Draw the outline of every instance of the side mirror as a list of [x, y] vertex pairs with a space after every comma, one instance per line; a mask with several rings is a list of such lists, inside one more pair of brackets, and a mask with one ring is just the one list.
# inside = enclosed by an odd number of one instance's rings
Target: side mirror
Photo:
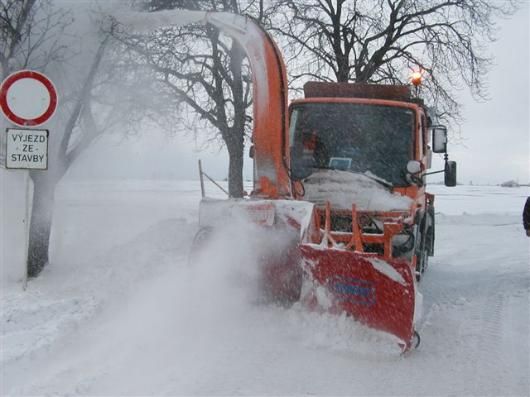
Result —
[[433, 140], [433, 144], [432, 151], [435, 153], [447, 153], [447, 130], [445, 126], [435, 126], [432, 128]]
[[457, 182], [457, 163], [454, 161], [446, 161], [444, 172], [444, 180], [445, 186], [449, 187], [453, 187], [456, 186]]

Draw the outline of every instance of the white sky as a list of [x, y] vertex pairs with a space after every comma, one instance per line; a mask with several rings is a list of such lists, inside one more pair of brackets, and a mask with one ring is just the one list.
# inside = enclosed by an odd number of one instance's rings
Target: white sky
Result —
[[[489, 51], [496, 58], [488, 76], [490, 101], [477, 103], [466, 91], [462, 91], [463, 114], [466, 119], [461, 128], [462, 142], [450, 144], [450, 159], [458, 161], [458, 179], [460, 183], [495, 184], [512, 179], [525, 183], [530, 182], [530, 159], [529, 94], [530, 90], [529, 37], [530, 26], [529, 3], [525, 2], [519, 12], [510, 19], [498, 21], [498, 40], [490, 45]], [[226, 153], [216, 148], [200, 151], [191, 136], [169, 138], [160, 133], [151, 132], [145, 136], [117, 143], [115, 139], [102, 138], [84, 159], [98, 157], [97, 165], [89, 161], [75, 166], [75, 175], [90, 177], [100, 176], [121, 177], [196, 179], [197, 175], [197, 159], [202, 158], [204, 169], [213, 177], [222, 179], [227, 176], [228, 162]], [[251, 162], [245, 153], [245, 177], [250, 180], [252, 173]], [[441, 161], [435, 161], [433, 169], [441, 167]]]
[[529, 3], [525, 1], [521, 10], [509, 20], [499, 22], [498, 40], [491, 45], [491, 52], [495, 58], [494, 64], [488, 76], [490, 100], [484, 103], [476, 103], [469, 94], [461, 96], [466, 120], [462, 126], [462, 136], [465, 140], [459, 145], [450, 145], [451, 159], [458, 161], [459, 182], [464, 183], [499, 183], [513, 178], [524, 184], [530, 182], [530, 111], [529, 94], [530, 90], [529, 37], [530, 27]]

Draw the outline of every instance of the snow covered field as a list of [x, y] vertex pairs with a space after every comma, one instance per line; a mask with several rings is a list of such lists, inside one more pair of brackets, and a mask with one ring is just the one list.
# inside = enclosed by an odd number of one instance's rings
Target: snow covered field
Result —
[[288, 309], [256, 303], [253, 287], [256, 273], [252, 261], [253, 248], [241, 235], [233, 234], [216, 249], [225, 251], [222, 261], [187, 264], [187, 252], [196, 227], [199, 196], [199, 182], [139, 183], [63, 185], [57, 197], [50, 263], [39, 278], [29, 282], [26, 292], [14, 287], [2, 290], [0, 324], [0, 395], [364, 395], [529, 395], [530, 239], [525, 236], [521, 223], [521, 210], [530, 189], [475, 186], [431, 186], [430, 191], [437, 194], [436, 254], [420, 285], [424, 300], [424, 313], [419, 329], [423, 341], [419, 349], [404, 358], [386, 337], [356, 324], [349, 318], [309, 313], [296, 306]]

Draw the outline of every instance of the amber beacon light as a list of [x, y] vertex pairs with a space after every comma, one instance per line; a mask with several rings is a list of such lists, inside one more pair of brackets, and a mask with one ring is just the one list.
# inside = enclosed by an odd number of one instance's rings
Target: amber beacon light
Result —
[[411, 74], [411, 78], [410, 79], [412, 84], [416, 87], [418, 87], [422, 82], [422, 74], [420, 71], [416, 71]]

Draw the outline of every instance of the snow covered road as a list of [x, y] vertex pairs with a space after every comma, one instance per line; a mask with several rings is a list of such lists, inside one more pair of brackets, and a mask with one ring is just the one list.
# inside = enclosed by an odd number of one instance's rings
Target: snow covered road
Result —
[[187, 264], [187, 251], [196, 226], [190, 213], [190, 195], [181, 207], [184, 214], [172, 212], [165, 221], [159, 218], [145, 231], [103, 253], [76, 251], [58, 257], [70, 260], [52, 264], [22, 292], [14, 289], [2, 291], [0, 378], [1, 395], [474, 395], [529, 395], [530, 241], [522, 230], [520, 214], [528, 188], [467, 187], [447, 188], [432, 186], [437, 198], [436, 254], [420, 286], [424, 299], [421, 327], [422, 346], [407, 357], [401, 357], [397, 348], [386, 336], [360, 326], [348, 318], [309, 313], [297, 306], [287, 309], [257, 303], [253, 293], [256, 271], [249, 260], [251, 248], [235, 240], [224, 262]]

